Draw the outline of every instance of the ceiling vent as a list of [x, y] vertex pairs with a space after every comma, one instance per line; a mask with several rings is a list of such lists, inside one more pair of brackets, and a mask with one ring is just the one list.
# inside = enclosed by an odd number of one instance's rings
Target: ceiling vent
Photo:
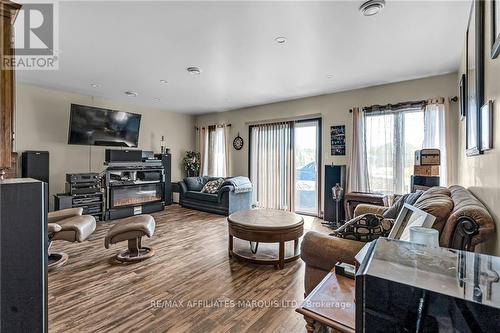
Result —
[[201, 74], [201, 69], [198, 67], [192, 66], [194, 67], [188, 67], [187, 70], [190, 74], [197, 75]]
[[130, 97], [137, 97], [138, 95], [138, 93], [133, 91], [125, 91], [124, 94]]
[[365, 16], [373, 16], [379, 13], [385, 6], [385, 0], [371, 0], [362, 4], [359, 9], [361, 13]]

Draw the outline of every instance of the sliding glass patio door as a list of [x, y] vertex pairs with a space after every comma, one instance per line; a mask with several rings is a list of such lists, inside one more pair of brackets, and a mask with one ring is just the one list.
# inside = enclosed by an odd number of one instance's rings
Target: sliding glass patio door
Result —
[[296, 122], [294, 128], [294, 161], [295, 169], [294, 186], [295, 212], [310, 215], [317, 215], [318, 211], [319, 195], [319, 177], [318, 173], [319, 167], [319, 135], [320, 129], [319, 124], [319, 120], [312, 120], [310, 121], [304, 121]]
[[317, 215], [319, 204], [319, 184], [320, 134], [321, 128], [319, 119], [312, 120], [291, 121], [254, 125], [250, 126], [249, 174], [254, 187], [253, 198], [258, 207], [294, 211], [302, 214]]

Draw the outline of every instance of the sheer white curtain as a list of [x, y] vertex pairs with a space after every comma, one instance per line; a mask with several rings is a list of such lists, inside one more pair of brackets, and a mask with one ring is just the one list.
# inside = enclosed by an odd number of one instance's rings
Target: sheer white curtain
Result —
[[360, 192], [369, 192], [370, 190], [366, 156], [365, 133], [364, 135], [365, 128], [364, 119], [358, 107], [352, 109], [353, 123], [353, 135], [351, 147], [350, 165], [348, 183], [348, 191], [351, 192], [355, 191]]
[[200, 176], [204, 176], [208, 175], [208, 160], [209, 142], [208, 129], [204, 127], [201, 127], [197, 130], [199, 130], [198, 137], [198, 143], [200, 155]]
[[231, 127], [227, 125], [223, 125], [224, 137], [224, 148], [225, 152], [224, 159], [224, 173], [225, 177], [228, 177], [232, 175], [231, 164], [232, 157], [231, 154], [232, 143], [231, 140], [230, 129]]
[[366, 151], [367, 171], [369, 178], [370, 190], [377, 192], [387, 193], [395, 191], [396, 184], [401, 182], [396, 177], [396, 156], [395, 152], [396, 148], [395, 141], [395, 126], [394, 115], [391, 113], [386, 114], [376, 113], [364, 114]]
[[293, 210], [292, 190], [294, 165], [293, 161], [292, 146], [292, 130], [293, 124], [288, 122], [255, 125], [250, 128], [251, 141], [250, 150], [250, 177], [254, 188], [253, 192], [254, 200], [259, 207], [286, 210]]
[[209, 153], [208, 174], [209, 176], [218, 177], [226, 177], [225, 162], [225, 138], [224, 129], [221, 127], [209, 127]]
[[450, 160], [454, 145], [453, 139], [451, 137], [451, 121], [446, 100], [442, 98], [428, 101], [424, 111], [424, 133], [423, 148], [439, 148], [441, 153], [440, 178], [440, 186], [446, 186], [452, 184], [453, 172], [453, 164]]
[[225, 177], [229, 176], [229, 172], [230, 160], [228, 143], [229, 137], [229, 130], [227, 125], [218, 125], [199, 129], [201, 162], [201, 175], [205, 176], [220, 177]]

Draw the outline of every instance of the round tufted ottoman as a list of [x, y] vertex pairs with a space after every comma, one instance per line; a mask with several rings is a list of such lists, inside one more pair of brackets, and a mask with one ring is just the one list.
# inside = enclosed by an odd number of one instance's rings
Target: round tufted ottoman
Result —
[[109, 248], [110, 244], [114, 244], [126, 240], [128, 241], [128, 250], [116, 255], [116, 259], [123, 262], [131, 262], [140, 261], [152, 257], [155, 251], [151, 248], [142, 246], [142, 237], [147, 235], [150, 239], [154, 233], [155, 225], [155, 221], [153, 217], [149, 215], [138, 215], [120, 220], [109, 230], [105, 239], [105, 247]]

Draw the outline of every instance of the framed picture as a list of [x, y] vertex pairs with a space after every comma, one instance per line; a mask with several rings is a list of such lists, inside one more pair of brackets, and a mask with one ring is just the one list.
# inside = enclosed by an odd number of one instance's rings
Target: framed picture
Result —
[[466, 35], [466, 84], [467, 92], [466, 115], [466, 152], [467, 156], [477, 155], [481, 153], [480, 144], [481, 137], [480, 116], [480, 108], [483, 103], [484, 79], [484, 1], [478, 0], [474, 0], [472, 4]]
[[344, 155], [346, 154], [345, 131], [345, 125], [338, 125], [336, 126], [331, 126], [330, 132], [331, 136], [331, 155], [334, 156], [340, 155]]
[[466, 98], [467, 96], [466, 79], [466, 75], [462, 73], [460, 81], [459, 94], [460, 94], [459, 98], [460, 116], [460, 120], [463, 120], [466, 116], [466, 108], [467, 102]]
[[419, 209], [408, 204], [404, 204], [404, 205], [396, 220], [394, 225], [388, 237], [390, 239], [394, 239], [406, 241], [410, 241], [410, 228], [414, 226], [424, 227], [427, 228], [431, 228], [435, 220], [435, 217]]
[[492, 47], [491, 56], [493, 60], [498, 57], [500, 53], [500, 0], [492, 0], [491, 3], [492, 9], [491, 7], [492, 19]]
[[489, 101], [484, 105], [482, 106], [481, 111], [481, 151], [485, 151], [493, 148], [493, 117], [492, 113], [493, 107], [493, 101]]

